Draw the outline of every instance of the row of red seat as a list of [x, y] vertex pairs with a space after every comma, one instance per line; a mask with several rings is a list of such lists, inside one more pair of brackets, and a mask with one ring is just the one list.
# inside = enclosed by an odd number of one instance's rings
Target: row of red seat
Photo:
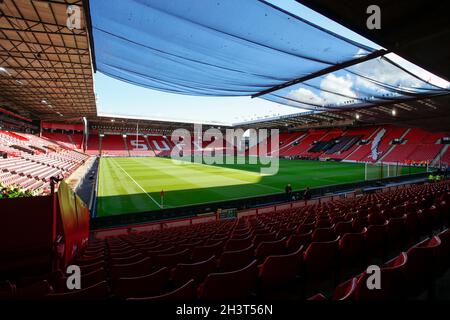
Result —
[[243, 299], [254, 295], [265, 298], [299, 294], [303, 297], [306, 293], [322, 288], [322, 281], [333, 282], [357, 265], [378, 257], [385, 258], [388, 250], [396, 250], [404, 245], [418, 240], [420, 235], [428, 235], [436, 228], [448, 223], [450, 191], [448, 182], [408, 187], [390, 192], [368, 195], [355, 199], [343, 199], [280, 212], [268, 213], [244, 219], [214, 222], [165, 230], [158, 230], [103, 240], [90, 241], [86, 250], [74, 262], [82, 269], [82, 291], [68, 292], [64, 289], [65, 279], [61, 274], [52, 284], [57, 292], [48, 297], [56, 299], [69, 299], [77, 297], [94, 297], [144, 298], [154, 299], [180, 297], [184, 294], [202, 299]]
[[84, 154], [71, 150], [63, 148], [57, 144], [49, 140], [40, 138], [34, 135], [22, 133], [6, 134], [6, 131], [1, 131], [0, 144], [6, 148], [10, 148], [10, 144], [15, 144], [36, 150], [36, 154], [32, 155], [22, 151], [13, 154], [9, 153], [9, 158], [5, 159], [0, 159], [0, 184], [7, 186], [18, 186], [24, 189], [47, 193], [49, 185], [49, 181], [52, 176], [68, 176], [85, 161], [88, 157]]
[[[367, 282], [373, 271], [366, 271], [361, 274], [346, 281], [336, 287], [333, 294], [329, 299], [336, 300], [385, 300], [404, 299], [409, 297], [413, 298], [420, 294], [426, 290], [429, 298], [434, 298], [436, 294], [436, 282], [443, 276], [450, 266], [450, 229], [446, 229], [437, 235], [426, 239], [411, 247], [405, 252], [400, 253], [398, 256], [383, 264], [379, 270], [379, 277], [380, 281], [378, 289], [368, 289]], [[321, 292], [310, 297], [309, 300], [327, 300], [327, 297]]]

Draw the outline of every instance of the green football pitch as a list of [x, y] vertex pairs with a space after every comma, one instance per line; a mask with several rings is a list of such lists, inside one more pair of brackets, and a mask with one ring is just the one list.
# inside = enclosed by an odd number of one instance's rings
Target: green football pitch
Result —
[[[307, 186], [316, 187], [361, 181], [365, 179], [365, 164], [291, 160], [280, 159], [278, 173], [273, 175], [261, 174], [259, 164], [248, 164], [210, 165], [186, 162], [176, 163], [170, 159], [153, 157], [138, 157], [134, 158], [101, 158], [100, 165], [97, 206], [97, 217], [147, 211], [213, 202], [265, 195], [284, 192], [285, 187], [289, 182], [295, 190], [301, 190]], [[163, 205], [161, 201], [160, 190], [164, 190]]]

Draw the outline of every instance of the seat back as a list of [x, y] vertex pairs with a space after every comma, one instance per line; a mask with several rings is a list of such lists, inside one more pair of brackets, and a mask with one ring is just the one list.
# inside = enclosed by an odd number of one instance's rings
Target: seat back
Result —
[[145, 258], [141, 260], [133, 263], [125, 264], [115, 264], [111, 265], [111, 275], [112, 279], [117, 279], [121, 277], [133, 277], [145, 275], [149, 273], [152, 267], [151, 262], [149, 258]]
[[261, 283], [261, 287], [264, 289], [269, 288], [276, 286], [281, 286], [286, 285], [296, 280], [296, 276], [299, 272], [300, 268], [303, 258], [304, 247], [302, 245], [297, 251], [290, 254], [282, 255], [271, 255], [266, 258], [264, 262], [260, 268], [259, 275]]
[[86, 288], [65, 293], [55, 293], [49, 294], [44, 298], [51, 300], [106, 300], [109, 296], [109, 288], [106, 281], [102, 281], [102, 282]]
[[200, 262], [188, 264], [184, 263], [179, 264], [172, 270], [171, 275], [172, 282], [177, 286], [180, 286], [188, 281], [188, 280], [193, 279], [197, 284], [202, 282], [208, 274], [212, 273], [216, 271], [216, 256], [212, 256], [208, 259]]
[[285, 253], [286, 247], [286, 238], [282, 238], [282, 239], [274, 241], [262, 242], [259, 244], [255, 251], [255, 256], [257, 260], [262, 262], [267, 256], [272, 255], [279, 255]]
[[368, 289], [367, 282], [368, 279], [371, 275], [366, 272], [359, 276], [355, 292], [355, 299], [364, 301], [369, 300], [384, 300], [401, 299], [403, 295], [405, 281], [404, 276], [404, 268], [408, 260], [407, 254], [403, 252], [398, 256], [383, 265], [380, 272], [381, 289]]
[[254, 247], [255, 246], [251, 245], [246, 248], [241, 250], [231, 251], [224, 251], [220, 257], [218, 261], [218, 266], [219, 270], [226, 271], [231, 271], [240, 269], [247, 265], [254, 260]]
[[287, 241], [287, 249], [291, 252], [297, 251], [301, 246], [307, 247], [311, 242], [312, 236], [312, 231], [307, 232], [309, 233], [301, 234], [294, 234], [289, 237]]
[[164, 267], [171, 268], [178, 264], [179, 263], [184, 263], [189, 261], [190, 255], [190, 251], [189, 249], [185, 249], [183, 250], [175, 253], [167, 254], [161, 254], [155, 257], [155, 266], [158, 267]]
[[358, 233], [345, 233], [341, 238], [339, 244], [339, 248], [342, 259], [349, 258], [355, 258], [359, 256], [364, 252], [365, 246], [365, 235], [368, 229], [364, 228], [362, 232]]
[[352, 221], [341, 221], [343, 222], [338, 222], [334, 227], [335, 234], [338, 236], [341, 236], [346, 233], [353, 233]]
[[255, 285], [257, 274], [257, 263], [255, 259], [251, 263], [242, 269], [230, 272], [218, 273], [213, 273], [208, 275], [205, 281], [199, 288], [199, 298], [205, 300], [223, 301], [224, 300], [244, 300], [249, 298]]
[[147, 275], [136, 277], [128, 277], [118, 278], [115, 282], [113, 291], [116, 296], [120, 298], [143, 297], [149, 296], [156, 295], [163, 293], [167, 285], [168, 280], [169, 276], [169, 272], [168, 268], [164, 267], [157, 271]]
[[168, 293], [160, 295], [148, 297], [138, 298], [128, 298], [127, 301], [190, 301], [196, 299], [196, 293], [197, 289], [195, 281], [192, 278], [183, 285], [176, 289]]
[[338, 286], [336, 288], [333, 295], [332, 300], [352, 300], [354, 297], [355, 292], [357, 284], [357, 279], [356, 277], [346, 281]]
[[223, 241], [219, 241], [214, 244], [208, 245], [198, 246], [193, 249], [192, 252], [191, 260], [194, 262], [204, 261], [214, 255], [216, 256], [220, 255], [223, 249], [224, 243]]
[[317, 273], [321, 271], [333, 269], [336, 266], [339, 249], [339, 237], [333, 241], [321, 242], [313, 242], [309, 245], [304, 254], [304, 263], [305, 269], [308, 274], [313, 273]]
[[333, 228], [329, 227], [325, 228], [318, 228], [313, 231], [312, 236], [312, 241], [315, 242], [333, 241], [336, 237], [335, 233]]

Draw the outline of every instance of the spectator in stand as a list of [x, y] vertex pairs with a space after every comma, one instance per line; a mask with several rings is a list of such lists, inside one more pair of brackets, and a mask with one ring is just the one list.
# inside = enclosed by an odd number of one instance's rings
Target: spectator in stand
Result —
[[304, 200], [310, 200], [312, 196], [311, 192], [309, 188], [310, 187], [306, 187], [305, 192], [304, 190], [304, 194], [303, 196]]
[[432, 173], [431, 172], [428, 178], [429, 183], [433, 183], [434, 181], [434, 177]]
[[287, 184], [289, 185], [286, 185], [285, 190], [286, 196], [288, 200], [290, 200], [292, 195], [292, 188], [291, 184]]

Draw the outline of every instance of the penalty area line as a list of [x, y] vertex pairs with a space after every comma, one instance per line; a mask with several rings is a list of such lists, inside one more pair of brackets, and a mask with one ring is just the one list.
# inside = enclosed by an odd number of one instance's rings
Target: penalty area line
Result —
[[114, 160], [114, 162], [130, 179], [146, 194], [161, 210], [162, 208], [162, 206], [147, 192], [143, 189], [141, 185], [135, 181], [135, 179], [130, 176], [127, 171], [122, 168], [121, 165]]

